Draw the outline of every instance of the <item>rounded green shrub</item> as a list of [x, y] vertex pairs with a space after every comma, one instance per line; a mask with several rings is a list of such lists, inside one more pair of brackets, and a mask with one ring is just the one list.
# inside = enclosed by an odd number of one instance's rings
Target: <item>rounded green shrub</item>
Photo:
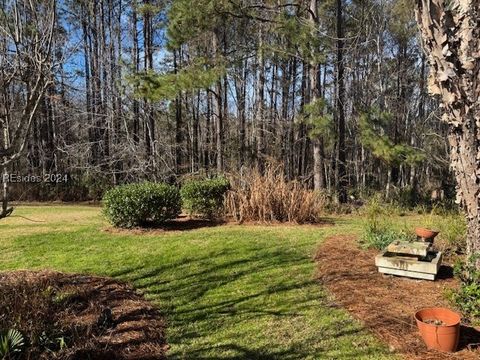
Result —
[[106, 192], [103, 199], [104, 209], [104, 214], [111, 224], [117, 227], [126, 228], [130, 228], [140, 226], [153, 226], [158, 225], [168, 220], [176, 218], [181, 212], [181, 197], [178, 189], [174, 186], [162, 183], [143, 182], [145, 183], [130, 184], [118, 186]]
[[218, 178], [195, 180], [190, 180], [184, 183], [181, 189], [181, 194], [185, 210], [191, 215], [210, 219], [220, 214], [223, 209], [224, 199], [226, 192], [231, 188], [228, 180], [222, 177], [216, 177]]

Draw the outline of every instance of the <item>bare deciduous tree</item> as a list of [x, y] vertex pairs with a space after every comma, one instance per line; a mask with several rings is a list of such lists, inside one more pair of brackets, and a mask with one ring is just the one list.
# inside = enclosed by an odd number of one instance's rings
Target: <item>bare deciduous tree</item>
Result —
[[56, 2], [52, 0], [41, 1], [12, 0], [5, 1], [0, 12], [0, 126], [2, 135], [0, 142], [0, 164], [3, 186], [3, 197], [0, 218], [4, 218], [12, 213], [13, 209], [8, 207], [8, 176], [7, 166], [13, 161], [20, 157], [26, 145], [31, 125], [42, 98], [53, 80], [51, 75], [54, 64], [52, 53], [56, 21]]

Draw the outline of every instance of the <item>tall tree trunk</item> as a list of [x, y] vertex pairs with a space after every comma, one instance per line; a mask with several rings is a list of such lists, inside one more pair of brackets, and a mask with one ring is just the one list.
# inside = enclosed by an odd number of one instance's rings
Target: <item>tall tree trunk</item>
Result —
[[[416, 16], [422, 36], [430, 67], [429, 89], [431, 93], [440, 95], [443, 102], [444, 113], [443, 120], [449, 125], [450, 161], [456, 176], [457, 184], [457, 200], [464, 208], [468, 224], [467, 237], [467, 255], [480, 254], [480, 161], [480, 139], [478, 135], [480, 131], [480, 84], [478, 80], [480, 76], [480, 24], [478, 20], [480, 13], [480, 2], [473, 0], [455, 2], [453, 7], [448, 3], [442, 0], [416, 0]], [[480, 270], [480, 257], [476, 262], [476, 266]]]
[[102, 65], [100, 53], [101, 49], [101, 34], [99, 25], [101, 21], [99, 7], [102, 6], [101, 2], [95, 2], [90, 4], [90, 12], [91, 50], [90, 54], [91, 60], [92, 95], [93, 125], [93, 155], [93, 165], [97, 166], [103, 161], [102, 130], [104, 124], [103, 117], [102, 82], [101, 75], [102, 75], [101, 66]]
[[257, 61], [256, 68], [257, 76], [255, 88], [256, 91], [255, 96], [255, 120], [257, 133], [256, 140], [257, 147], [256, 152], [256, 165], [262, 173], [265, 159], [265, 62], [263, 45], [263, 32], [262, 25], [259, 25], [259, 42], [257, 52]]
[[[145, 110], [146, 114], [145, 123], [145, 144], [148, 164], [156, 170], [156, 155], [155, 128], [154, 109], [151, 101], [144, 99]], [[144, 47], [144, 67], [145, 71], [153, 70], [153, 30], [151, 9], [147, 8], [144, 12], [143, 23]], [[144, 0], [145, 5], [150, 5], [150, 0]]]
[[344, 107], [345, 101], [344, 61], [343, 59], [344, 51], [343, 5], [341, 0], [337, 0], [336, 7], [336, 25], [337, 39], [336, 44], [337, 48], [336, 71], [337, 93], [336, 102], [336, 106], [338, 125], [338, 158], [337, 167], [338, 189], [339, 201], [343, 203], [347, 202], [347, 189], [348, 181], [346, 171], [346, 155], [345, 134], [346, 130], [345, 117], [345, 111]]
[[[137, 5], [137, 1], [133, 0], [132, 5], [132, 42], [133, 40], [132, 54], [133, 66], [135, 73], [138, 73], [140, 69], [139, 66], [140, 61], [139, 54], [139, 39], [137, 25], [138, 27]], [[140, 124], [140, 107], [139, 102], [135, 95], [133, 98], [133, 124], [132, 135], [134, 143], [138, 145], [140, 138], [139, 139]], [[136, 91], [139, 89], [135, 89]]]
[[[182, 102], [182, 93], [180, 92], [175, 99], [175, 172], [177, 176], [181, 174], [183, 170], [184, 160], [182, 150], [183, 152], [184, 140], [183, 131], [184, 125], [183, 125]], [[173, 55], [173, 59], [174, 73], [177, 74], [179, 68], [178, 59], [181, 58], [180, 50], [174, 50]]]
[[[292, 113], [288, 115], [288, 103], [287, 105], [288, 127], [288, 153], [289, 169], [290, 179], [293, 179], [295, 176], [295, 129], [294, 118], [295, 114], [294, 111], [296, 104], [296, 95], [295, 97], [297, 86], [297, 72], [298, 62], [296, 56], [292, 61], [290, 74], [291, 84], [292, 89], [291, 89], [291, 105]], [[287, 90], [287, 97], [290, 93]]]
[[[8, 182], [8, 171], [7, 166], [9, 165], [0, 166], [0, 175], [2, 178], [2, 206], [0, 214], [0, 219], [7, 217], [13, 212], [13, 208], [9, 208], [8, 205], [9, 200], [8, 195], [8, 189], [9, 191]], [[7, 150], [10, 145], [8, 123], [4, 123], [2, 138], [3, 145], [3, 149]], [[5, 161], [6, 163], [6, 158]]]
[[237, 70], [235, 82], [235, 86], [237, 102], [237, 115], [239, 123], [239, 167], [243, 166], [245, 162], [246, 142], [246, 100], [247, 64], [247, 60], [244, 60]]
[[199, 139], [201, 135], [200, 119], [200, 115], [201, 93], [198, 89], [195, 94], [192, 94], [192, 107], [194, 108], [193, 113], [193, 125], [192, 158], [192, 172], [198, 172], [200, 165], [200, 158]]
[[203, 146], [204, 152], [204, 166], [207, 174], [211, 165], [211, 145], [212, 141], [211, 130], [212, 117], [215, 117], [212, 114], [212, 94], [210, 89], [206, 89], [205, 93], [206, 93], [206, 103], [207, 110], [206, 108], [205, 137], [205, 142]]
[[[214, 105], [215, 130], [216, 132], [216, 161], [217, 173], [220, 174], [223, 172], [224, 168], [223, 138], [224, 134], [223, 129], [223, 98], [222, 83], [221, 79], [216, 81], [215, 88], [214, 96], [215, 98], [213, 103]], [[212, 38], [212, 44], [213, 52], [214, 56], [218, 59], [220, 58], [219, 37], [219, 31], [218, 29], [214, 31], [214, 35]]]
[[[325, 188], [325, 181], [323, 169], [324, 168], [323, 149], [322, 151], [323, 143], [323, 136], [317, 136], [311, 141], [313, 142], [314, 178], [314, 190], [320, 190]], [[310, 102], [313, 103], [317, 102], [320, 98], [320, 66], [314, 57], [310, 63], [309, 69], [310, 73], [309, 77], [310, 81], [310, 90], [311, 94], [310, 98]], [[309, 20], [312, 27], [313, 35], [317, 36], [319, 26], [318, 21], [318, 0], [311, 0], [310, 3]], [[318, 52], [318, 49], [312, 49], [311, 56], [315, 56]]]

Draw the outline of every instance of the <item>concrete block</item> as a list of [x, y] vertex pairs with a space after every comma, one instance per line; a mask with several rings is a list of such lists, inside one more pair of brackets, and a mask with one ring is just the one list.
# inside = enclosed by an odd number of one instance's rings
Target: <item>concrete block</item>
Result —
[[387, 252], [384, 252], [376, 256], [375, 263], [377, 267], [389, 268], [399, 270], [410, 271], [436, 275], [437, 274], [441, 264], [442, 252], [434, 253], [430, 253], [433, 258], [429, 261], [421, 261], [417, 258], [413, 257], [393, 255]]
[[386, 249], [387, 252], [402, 254], [406, 254], [420, 256], [426, 256], [431, 248], [431, 244], [423, 242], [415, 242], [399, 241], [397, 240], [388, 245]]
[[378, 269], [380, 273], [407, 277], [426, 280], [431, 280], [431, 281], [435, 280], [435, 278], [436, 274], [431, 274], [418, 272], [403, 270], [388, 268], [383, 267], [379, 267]]

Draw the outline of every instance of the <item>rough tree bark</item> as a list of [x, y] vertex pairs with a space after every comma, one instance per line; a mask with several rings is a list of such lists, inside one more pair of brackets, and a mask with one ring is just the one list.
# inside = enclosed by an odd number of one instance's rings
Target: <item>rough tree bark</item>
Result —
[[[317, 136], [312, 139], [313, 145], [314, 173], [314, 190], [320, 190], [325, 188], [324, 168], [323, 147], [323, 136]], [[319, 87], [320, 78], [319, 73], [320, 67], [314, 55], [319, 50], [315, 49], [312, 49], [312, 57], [309, 68], [310, 72], [310, 91], [311, 93], [310, 102], [314, 103], [318, 101], [320, 97], [320, 85]], [[312, 30], [315, 35], [318, 31], [319, 26], [318, 11], [318, 0], [310, 0], [309, 19], [311, 27], [312, 25]]]
[[[0, 215], [0, 219], [7, 217], [13, 212], [13, 208], [8, 206], [9, 199], [8, 194], [8, 172], [7, 165], [0, 165], [0, 175], [2, 178], [2, 199]], [[5, 126], [3, 133], [3, 147], [6, 149], [9, 145], [9, 139], [8, 128]]]
[[[416, 17], [423, 39], [423, 45], [430, 66], [429, 89], [432, 94], [440, 95], [444, 110], [443, 121], [449, 124], [450, 161], [457, 179], [457, 200], [464, 209], [468, 224], [467, 235], [467, 255], [472, 255], [480, 252], [480, 106], [480, 0], [459, 0], [447, 3], [443, 0], [416, 0]], [[480, 259], [475, 264], [480, 270]]]

